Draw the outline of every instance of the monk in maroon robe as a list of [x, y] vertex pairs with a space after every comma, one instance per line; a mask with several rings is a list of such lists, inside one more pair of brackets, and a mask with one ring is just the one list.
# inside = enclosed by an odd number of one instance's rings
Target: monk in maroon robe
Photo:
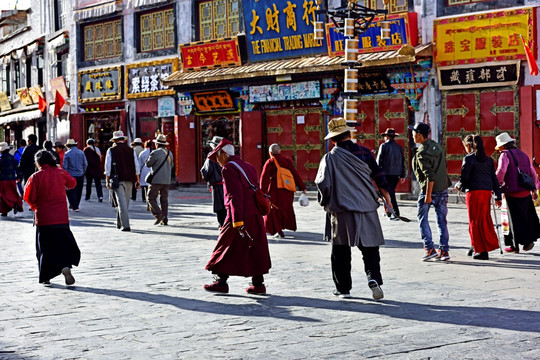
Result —
[[252, 277], [252, 285], [245, 289], [248, 293], [257, 294], [266, 294], [263, 275], [269, 272], [271, 265], [267, 239], [262, 216], [256, 206], [255, 193], [250, 184], [258, 186], [256, 170], [252, 165], [241, 160], [239, 156], [234, 155], [234, 147], [230, 141], [223, 139], [213, 152], [209, 154], [210, 160], [217, 161], [222, 167], [225, 206], [227, 210], [227, 215], [224, 224], [221, 228], [218, 240], [212, 255], [205, 268], [215, 274], [216, 280], [213, 284], [204, 285], [204, 289], [211, 292], [228, 293], [228, 287], [227, 280], [230, 275]]
[[275, 206], [265, 218], [265, 225], [267, 233], [280, 238], [284, 237], [283, 229], [287, 229], [297, 231], [297, 226], [293, 207], [294, 197], [294, 192], [286, 189], [277, 187], [277, 168], [275, 162], [277, 161], [280, 167], [288, 169], [294, 177], [295, 185], [306, 194], [306, 189], [305, 185], [290, 159], [280, 154], [282, 148], [277, 144], [272, 144], [269, 148], [270, 157], [265, 164], [261, 176], [261, 188], [263, 192], [270, 195], [272, 202]]

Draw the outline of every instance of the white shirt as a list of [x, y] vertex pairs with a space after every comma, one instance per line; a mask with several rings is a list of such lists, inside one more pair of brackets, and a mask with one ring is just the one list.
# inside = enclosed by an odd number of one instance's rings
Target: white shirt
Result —
[[[112, 163], [111, 161], [111, 157], [110, 153], [111, 149], [110, 147], [107, 151], [105, 161], [105, 174], [110, 177]], [[134, 150], [133, 151], [136, 175], [140, 175], [140, 164], [138, 160], [137, 156]]]

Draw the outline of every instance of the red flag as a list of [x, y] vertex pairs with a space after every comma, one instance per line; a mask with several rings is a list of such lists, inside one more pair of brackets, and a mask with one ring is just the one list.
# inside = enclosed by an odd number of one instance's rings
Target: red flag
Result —
[[539, 73], [539, 69], [534, 57], [534, 56], [531, 51], [527, 44], [525, 42], [524, 37], [520, 35], [525, 51], [527, 60], [531, 75], [538, 75]]
[[64, 98], [61, 95], [57, 89], [55, 99], [55, 104], [54, 115], [56, 118], [59, 114], [62, 108], [66, 102]]
[[42, 97], [38, 95], [39, 99], [39, 109], [42, 113], [46, 111], [47, 107], [47, 102]]

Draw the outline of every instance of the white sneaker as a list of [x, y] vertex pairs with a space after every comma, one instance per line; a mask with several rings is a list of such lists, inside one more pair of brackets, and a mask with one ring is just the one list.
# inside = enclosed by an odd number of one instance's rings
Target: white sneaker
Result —
[[379, 300], [384, 298], [384, 294], [382, 290], [376, 280], [369, 280], [368, 285], [370, 289], [371, 289], [373, 294], [373, 298], [376, 300]]
[[62, 273], [64, 276], [66, 285], [73, 285], [75, 282], [75, 280], [73, 276], [69, 267], [65, 267], [62, 269]]

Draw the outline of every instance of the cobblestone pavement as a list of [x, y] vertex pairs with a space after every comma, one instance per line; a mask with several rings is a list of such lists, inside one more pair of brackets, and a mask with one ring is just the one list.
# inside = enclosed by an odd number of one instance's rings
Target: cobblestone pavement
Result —
[[140, 200], [131, 204], [132, 233], [119, 232], [113, 225], [114, 211], [109, 204], [83, 200], [80, 213], [70, 213], [72, 229], [82, 253], [81, 265], [72, 271], [77, 281], [74, 287], [66, 287], [60, 275], [49, 288], [38, 284], [31, 212], [26, 212], [0, 219], [0, 359], [267, 359], [540, 359], [540, 245], [527, 254], [501, 254], [493, 250], [490, 261], [475, 261], [465, 255], [469, 245], [466, 210], [463, 204], [449, 205], [450, 250], [451, 260], [447, 262], [421, 262], [423, 251], [415, 218], [415, 201], [401, 201], [402, 214], [414, 220], [410, 223], [389, 221], [381, 216], [386, 242], [381, 251], [385, 298], [380, 302], [374, 301], [366, 284], [360, 251], [353, 249], [353, 299], [346, 300], [334, 298], [330, 269], [330, 245], [321, 240], [325, 214], [314, 200], [304, 209], [295, 204], [299, 232], [286, 232], [286, 239], [269, 239], [273, 266], [266, 278], [268, 296], [247, 295], [244, 290], [250, 279], [230, 278], [230, 295], [222, 296], [206, 293], [201, 287], [213, 278], [204, 268], [219, 232], [208, 192], [171, 191], [169, 226], [153, 226], [153, 220]]

